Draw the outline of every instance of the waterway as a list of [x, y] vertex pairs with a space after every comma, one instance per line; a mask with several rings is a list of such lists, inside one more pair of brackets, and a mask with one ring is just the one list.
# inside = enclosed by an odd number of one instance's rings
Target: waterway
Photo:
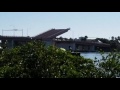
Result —
[[[94, 60], [95, 60], [96, 57], [98, 61], [99, 60], [102, 59], [102, 55], [100, 53], [96, 52], [90, 52], [88, 53], [81, 53], [81, 56], [85, 57], [83, 58], [88, 58]], [[107, 56], [108, 54], [109, 53], [104, 53], [103, 56]]]

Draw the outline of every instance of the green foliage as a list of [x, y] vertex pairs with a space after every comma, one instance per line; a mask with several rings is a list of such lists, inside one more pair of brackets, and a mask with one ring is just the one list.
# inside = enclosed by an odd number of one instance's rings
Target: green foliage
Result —
[[[66, 78], [83, 77], [87, 77], [87, 74], [89, 74], [91, 68], [94, 67], [93, 63], [91, 60], [87, 60], [82, 57], [73, 56], [70, 52], [61, 50], [62, 49], [57, 48], [53, 46], [50, 46], [46, 48], [44, 44], [38, 41], [33, 41], [35, 42], [30, 42], [25, 45], [20, 47], [21, 46], [8, 50], [7, 49], [2, 51], [0, 58], [0, 77], [9, 78]], [[86, 70], [84, 73], [84, 68], [86, 68]], [[91, 72], [89, 76], [90, 78], [91, 76]]]
[[107, 55], [105, 55], [105, 52], [101, 50], [99, 53], [101, 53], [102, 59], [101, 60], [97, 60], [97, 58], [95, 63], [97, 63], [96, 66], [97, 64], [98, 74], [97, 72], [98, 76], [98, 77], [105, 78], [113, 78], [120, 77], [120, 52], [118, 52], [118, 51], [114, 49], [114, 51], [112, 52], [107, 53]]
[[100, 40], [102, 43], [110, 44], [110, 41], [108, 39], [102, 38], [96, 38], [96, 41]]
[[[72, 55], [69, 51], [64, 51], [54, 46], [50, 46], [46, 47], [45, 44], [39, 41], [32, 41], [34, 42], [30, 42], [22, 46], [16, 47], [12, 49], [6, 49], [1, 52], [0, 59], [0, 77], [3, 78], [102, 78], [110, 78], [119, 77], [120, 75], [120, 53], [116, 51], [117, 52], [112, 52], [107, 55], [105, 58], [105, 56], [101, 56], [103, 57], [102, 60], [98, 60], [97, 62], [92, 61], [94, 60], [86, 59], [81, 56], [76, 56]], [[103, 54], [105, 53], [101, 50], [100, 53]]]

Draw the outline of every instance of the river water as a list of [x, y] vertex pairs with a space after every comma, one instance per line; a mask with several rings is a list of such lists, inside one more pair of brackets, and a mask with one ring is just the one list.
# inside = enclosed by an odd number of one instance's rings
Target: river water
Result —
[[[88, 53], [81, 53], [81, 56], [85, 57], [83, 58], [88, 58], [94, 60], [95, 60], [96, 57], [98, 61], [99, 60], [102, 59], [102, 55], [100, 53], [94, 52], [90, 52]], [[104, 53], [103, 56], [107, 56], [108, 54], [109, 53]]]

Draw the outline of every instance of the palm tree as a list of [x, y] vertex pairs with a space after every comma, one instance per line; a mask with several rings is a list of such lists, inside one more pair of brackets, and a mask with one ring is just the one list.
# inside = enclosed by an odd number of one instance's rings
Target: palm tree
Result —
[[62, 42], [63, 38], [63, 37], [59, 37], [59, 38]]
[[120, 36], [118, 36], [118, 40], [120, 40]]
[[88, 36], [86, 36], [84, 37], [85, 41], [87, 40]]
[[111, 39], [114, 40], [114, 36], [112, 36]]

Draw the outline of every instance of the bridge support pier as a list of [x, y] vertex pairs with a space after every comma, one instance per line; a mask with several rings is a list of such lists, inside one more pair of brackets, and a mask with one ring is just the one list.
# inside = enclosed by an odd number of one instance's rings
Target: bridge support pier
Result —
[[8, 40], [7, 45], [8, 48], [13, 48], [14, 46], [14, 40]]

